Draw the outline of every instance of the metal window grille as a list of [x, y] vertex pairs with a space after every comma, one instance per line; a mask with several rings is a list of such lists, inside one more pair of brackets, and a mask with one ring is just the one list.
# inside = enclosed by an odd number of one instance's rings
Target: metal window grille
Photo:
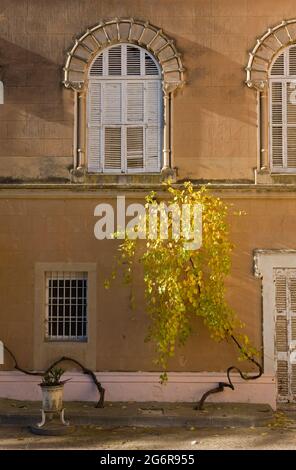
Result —
[[46, 272], [46, 327], [45, 336], [47, 340], [54, 341], [87, 341], [87, 299], [88, 281], [86, 272], [52, 272]]

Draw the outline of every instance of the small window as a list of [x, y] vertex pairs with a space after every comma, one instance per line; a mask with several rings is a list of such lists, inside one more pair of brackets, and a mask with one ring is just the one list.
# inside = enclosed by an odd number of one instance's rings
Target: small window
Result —
[[270, 131], [271, 169], [275, 172], [296, 172], [296, 46], [290, 46], [283, 51], [275, 60], [270, 70]]
[[122, 173], [159, 172], [161, 167], [162, 130], [162, 102], [161, 73], [159, 65], [154, 58], [144, 49], [135, 45], [122, 44], [109, 47], [93, 60], [89, 70], [89, 79], [87, 99], [87, 152], [88, 168], [89, 172]]
[[49, 341], [87, 341], [87, 302], [88, 280], [86, 272], [55, 272], [51, 271], [45, 273], [46, 279], [46, 321], [45, 338]]

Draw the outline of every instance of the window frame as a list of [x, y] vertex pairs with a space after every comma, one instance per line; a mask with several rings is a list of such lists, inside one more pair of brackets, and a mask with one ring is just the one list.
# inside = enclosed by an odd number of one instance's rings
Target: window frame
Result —
[[[48, 262], [43, 263], [35, 263], [35, 295], [34, 318], [33, 367], [36, 370], [45, 370], [49, 363], [54, 362], [57, 357], [67, 356], [72, 357], [89, 367], [95, 370], [97, 361], [96, 352], [97, 346], [96, 342], [97, 332], [98, 314], [96, 306], [97, 302], [97, 286], [100, 281], [97, 277], [97, 263], [91, 263]], [[88, 335], [86, 341], [47, 341], [45, 337], [45, 322], [46, 282], [45, 273], [49, 271], [62, 271], [87, 272], [88, 278]]]
[[[106, 48], [93, 58], [88, 69], [88, 81], [86, 95], [86, 117], [85, 121], [86, 135], [86, 165], [88, 174], [123, 175], [134, 174], [160, 174], [162, 167], [162, 163], [164, 120], [164, 100], [162, 90], [162, 73], [160, 65], [150, 52], [144, 48], [134, 44], [128, 43], [118, 43]], [[100, 128], [100, 154], [101, 164], [97, 172], [90, 168], [90, 145], [89, 128], [94, 127], [91, 123], [91, 116], [90, 97], [92, 84], [101, 84], [100, 94], [101, 98], [101, 124], [96, 126]], [[104, 123], [104, 83], [116, 83], [120, 84], [121, 114], [122, 112], [121, 123]], [[121, 127], [121, 168], [105, 168], [105, 128]], [[128, 168], [127, 143], [126, 133], [128, 127], [139, 127], [143, 128], [143, 167], [132, 168]], [[128, 121], [127, 116], [127, 88], [129, 83], [136, 83], [134, 82], [143, 83], [144, 88], [143, 107], [143, 121]], [[158, 122], [147, 125], [147, 95], [146, 91], [148, 82], [154, 82], [158, 83], [158, 88], [156, 92], [158, 95]], [[158, 133], [157, 152], [158, 150], [158, 160], [156, 169], [152, 171], [146, 168], [147, 160], [147, 128], [151, 129], [156, 128]], [[108, 50], [119, 46], [123, 49], [121, 64], [122, 75], [108, 75], [105, 73], [108, 68]], [[140, 64], [141, 75], [127, 75], [127, 47], [133, 47], [140, 50]], [[146, 53], [152, 59], [158, 70], [158, 75], [144, 75], [145, 69], [145, 57]], [[92, 67], [97, 59], [102, 55], [102, 76], [91, 76]]]
[[[269, 68], [268, 75], [268, 116], [269, 114], [268, 123], [268, 136], [269, 158], [270, 174], [296, 174], [296, 163], [294, 167], [288, 167], [288, 141], [287, 132], [288, 128], [296, 128], [296, 124], [287, 124], [287, 84], [295, 81], [295, 90], [296, 88], [296, 75], [289, 75], [289, 68], [290, 64], [289, 55], [289, 50], [296, 47], [294, 43], [280, 50], [273, 60]], [[273, 123], [273, 107], [272, 84], [275, 83], [282, 83], [282, 126], [278, 125], [278, 127], [282, 127], [282, 153], [283, 167], [275, 166], [273, 162], [273, 127], [277, 127]], [[272, 69], [276, 62], [283, 53], [283, 57], [284, 75], [272, 75]]]
[[[46, 271], [45, 274], [45, 332], [44, 330], [45, 341], [50, 342], [87, 342], [88, 336], [88, 271], [78, 271], [68, 270], [66, 271]], [[49, 312], [50, 307], [54, 307], [53, 296], [50, 303], [50, 297], [49, 290], [50, 292], [49, 282], [54, 280], [58, 281], [61, 280], [66, 281], [67, 279], [71, 281], [73, 280], [80, 281], [86, 281], [86, 297], [82, 296], [85, 303], [85, 309], [86, 307], [85, 319], [81, 323], [83, 324], [82, 329], [86, 331], [84, 335], [65, 335], [67, 319], [65, 313], [66, 301], [66, 296], [62, 300], [63, 311], [62, 320], [64, 334], [59, 336], [59, 326], [58, 328], [60, 314], [56, 314], [57, 320], [57, 335], [50, 334], [50, 324], [53, 320]], [[79, 317], [77, 309], [79, 296], [77, 294], [76, 301], [76, 314], [74, 318], [76, 325], [76, 332], [77, 330], [77, 325], [79, 321]], [[59, 293], [58, 291], [56, 301], [57, 300], [56, 306], [60, 307], [61, 306]], [[72, 314], [72, 310], [68, 319], [69, 323], [73, 323]], [[70, 300], [69, 305], [71, 310], [72, 302], [72, 295], [70, 295], [69, 300]], [[65, 295], [66, 286], [64, 284], [63, 290]], [[60, 287], [58, 285], [57, 289], [59, 292]], [[69, 331], [71, 331], [71, 324], [69, 327]], [[76, 295], [77, 291], [77, 285], [76, 288]]]

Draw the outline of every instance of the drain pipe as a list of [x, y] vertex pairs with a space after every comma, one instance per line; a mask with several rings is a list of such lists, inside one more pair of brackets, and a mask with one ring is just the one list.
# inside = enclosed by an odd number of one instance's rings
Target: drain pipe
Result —
[[4, 104], [4, 86], [2, 81], [0, 81], [0, 105], [3, 104]]

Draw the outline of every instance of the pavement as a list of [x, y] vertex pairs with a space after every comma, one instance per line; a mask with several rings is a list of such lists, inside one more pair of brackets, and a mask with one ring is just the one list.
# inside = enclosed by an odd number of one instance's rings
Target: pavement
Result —
[[[155, 451], [155, 455], [161, 455], [160, 450], [184, 450], [195, 451], [198, 459], [198, 452], [204, 450], [296, 450], [296, 421], [288, 419], [284, 414], [277, 414], [273, 422], [267, 426], [259, 427], [237, 427], [233, 426], [196, 428], [192, 426], [175, 428], [117, 427], [106, 429], [93, 425], [87, 425], [77, 426], [73, 434], [62, 436], [38, 436], [31, 433], [26, 426], [0, 426], [0, 449], [1, 463], [6, 456], [1, 451], [12, 450], [89, 450], [98, 451], [96, 458], [100, 457], [100, 451], [118, 451], [120, 456], [124, 451], [145, 450]], [[38, 454], [34, 454], [34, 463], [38, 459]], [[88, 464], [87, 457], [84, 463]], [[39, 458], [43, 459], [42, 454]]]
[[205, 404], [205, 411], [195, 411], [192, 404], [177, 403], [173, 404], [163, 403], [107, 403], [104, 409], [96, 409], [94, 403], [76, 402], [65, 402], [66, 416], [74, 426], [73, 433], [66, 435], [33, 435], [28, 427], [40, 420], [40, 403], [0, 399], [0, 450], [75, 450], [140, 450], [258, 450], [296, 450], [296, 407], [284, 406], [275, 413], [266, 405], [234, 404]]
[[[275, 415], [269, 405], [259, 404], [207, 403], [202, 411], [195, 411], [193, 403], [164, 403], [106, 402], [104, 408], [96, 408], [95, 403], [87, 402], [65, 402], [65, 416], [71, 425], [92, 425], [101, 427], [105, 429], [119, 427], [173, 428], [184, 427], [202, 428], [246, 427], [258, 427], [267, 426], [273, 422]], [[40, 402], [35, 402], [0, 399], [0, 425], [6, 425], [31, 426], [41, 421]]]

